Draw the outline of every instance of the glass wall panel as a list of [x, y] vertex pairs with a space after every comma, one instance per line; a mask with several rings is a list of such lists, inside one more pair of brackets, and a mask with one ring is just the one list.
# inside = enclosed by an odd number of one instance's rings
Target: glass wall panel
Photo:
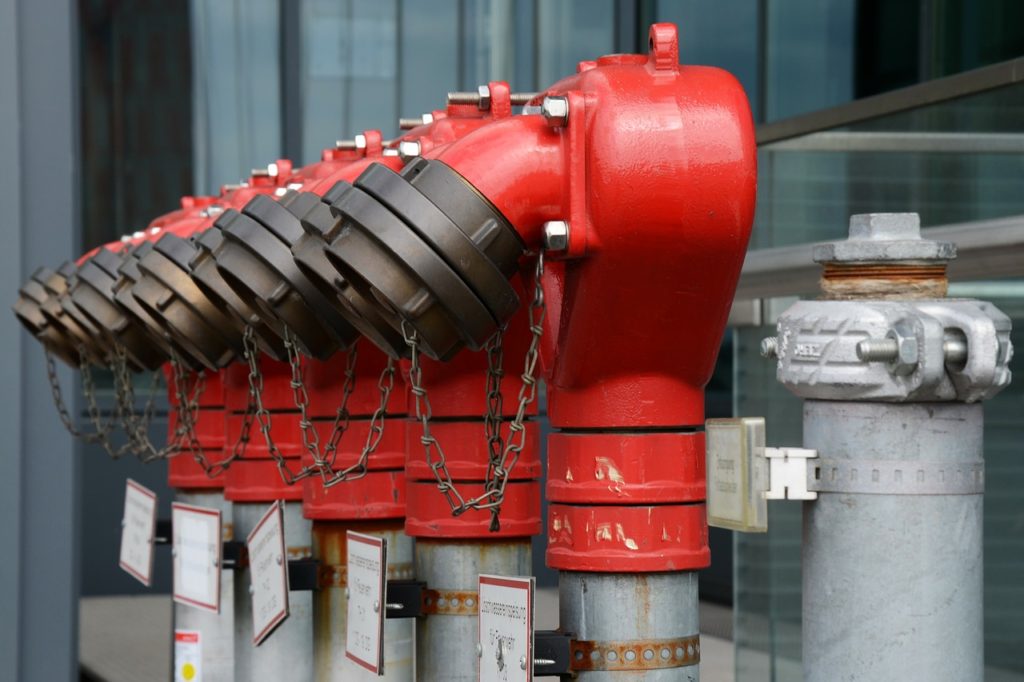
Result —
[[615, 0], [537, 0], [537, 57], [538, 87], [543, 88], [568, 75], [574, 74], [579, 61], [589, 60], [615, 51]]
[[277, 0], [251, 0], [230, 2], [223, 0], [191, 0], [191, 16], [193, 59], [193, 155], [195, 192], [202, 194], [216, 193], [220, 185], [237, 181], [248, 176], [252, 168], [264, 166], [281, 155], [281, 133], [279, 4]]
[[[850, 214], [883, 211], [918, 211], [924, 227], [1024, 215], [1024, 116], [1024, 86], [1012, 86], [961, 99], [937, 104], [840, 129], [816, 133], [760, 148], [759, 195], [754, 244], [758, 248], [844, 238]], [[1024, 593], [1019, 586], [1019, 576], [1024, 574], [1024, 536], [1019, 492], [1024, 479], [1019, 443], [1024, 442], [1024, 384], [1018, 381], [986, 404], [985, 456], [987, 485], [984, 522], [986, 680], [1024, 680]], [[765, 535], [736, 534], [735, 581], [737, 680], [800, 680], [800, 505], [772, 503], [769, 530]], [[767, 416], [769, 445], [800, 445], [800, 404], [775, 381], [774, 364], [759, 357], [757, 343], [774, 332], [771, 326], [737, 331], [735, 383], [737, 414]], [[1024, 344], [1024, 285], [1016, 282], [953, 284], [951, 294], [989, 299], [1014, 318], [1014, 344]]]

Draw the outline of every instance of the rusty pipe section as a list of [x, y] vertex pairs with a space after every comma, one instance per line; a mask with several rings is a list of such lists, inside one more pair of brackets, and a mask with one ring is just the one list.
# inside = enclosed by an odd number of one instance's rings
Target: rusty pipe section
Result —
[[[320, 563], [320, 589], [315, 593], [313, 602], [315, 679], [319, 682], [343, 682], [364, 676], [366, 670], [346, 657], [347, 609], [347, 531], [352, 531], [384, 538], [387, 542], [387, 580], [411, 579], [414, 574], [412, 539], [403, 533], [403, 520], [379, 521], [333, 521], [315, 520], [312, 527], [313, 539], [313, 555]], [[379, 678], [391, 682], [412, 682], [415, 678], [413, 654], [413, 621], [409, 619], [390, 619], [385, 621], [383, 637], [384, 641], [383, 675]]]
[[418, 538], [415, 557], [417, 579], [422, 580], [439, 595], [428, 616], [417, 620], [416, 640], [417, 680], [444, 680], [454, 682], [475, 682], [479, 677], [479, 661], [475, 645], [478, 635], [478, 578], [481, 573], [514, 576], [531, 574], [531, 543], [529, 538], [518, 538], [505, 541], [441, 540]]

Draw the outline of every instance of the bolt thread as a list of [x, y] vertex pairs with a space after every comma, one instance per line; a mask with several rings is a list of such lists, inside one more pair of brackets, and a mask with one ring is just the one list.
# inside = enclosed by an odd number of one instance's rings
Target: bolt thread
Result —
[[777, 359], [778, 343], [777, 337], [765, 337], [760, 344], [760, 353], [763, 358], [770, 359]]
[[891, 361], [897, 358], [899, 351], [898, 342], [894, 339], [886, 338], [884, 339], [867, 339], [860, 342], [857, 346], [857, 354], [859, 359], [865, 362], [886, 362]]

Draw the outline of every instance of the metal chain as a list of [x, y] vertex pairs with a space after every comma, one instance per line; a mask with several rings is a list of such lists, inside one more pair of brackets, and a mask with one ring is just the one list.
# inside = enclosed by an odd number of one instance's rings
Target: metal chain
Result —
[[114, 381], [115, 397], [122, 428], [126, 435], [131, 446], [131, 450], [145, 462], [152, 461], [157, 451], [148, 438], [148, 431], [155, 408], [156, 393], [160, 383], [161, 372], [153, 372], [147, 400], [141, 413], [135, 414], [135, 403], [134, 384], [129, 367], [126, 349], [121, 344], [114, 344], [114, 358], [110, 366]]
[[[62, 389], [55, 361], [50, 351], [46, 349], [45, 356], [47, 373], [53, 401], [59, 417], [66, 430], [74, 437], [91, 444], [96, 443], [106, 436], [106, 431], [99, 431], [88, 433], [79, 430], [75, 425], [74, 420], [66, 406], [63, 397]], [[83, 357], [82, 363], [86, 362]]]
[[115, 423], [123, 417], [122, 406], [118, 402], [116, 410], [104, 424], [101, 416], [102, 412], [98, 403], [91, 365], [86, 361], [84, 348], [80, 348], [79, 352], [82, 359], [80, 370], [83, 392], [86, 401], [88, 416], [95, 429], [94, 433], [98, 437], [90, 442], [101, 446], [111, 458], [117, 460], [133, 450], [134, 444], [130, 434], [126, 432], [128, 437], [125, 443], [115, 448], [109, 437], [114, 430]]
[[501, 428], [503, 420], [503, 395], [501, 389], [501, 382], [504, 375], [503, 362], [503, 340], [505, 327], [497, 331], [488, 342], [485, 347], [488, 362], [487, 379], [487, 409], [484, 416], [484, 425], [488, 448], [488, 480], [490, 480], [495, 468], [500, 465], [504, 448], [504, 443], [501, 432]]
[[500, 530], [499, 516], [509, 478], [525, 444], [525, 425], [526, 409], [536, 398], [537, 386], [536, 371], [546, 310], [542, 286], [544, 267], [542, 251], [537, 257], [534, 286], [534, 296], [529, 309], [529, 324], [531, 340], [525, 356], [516, 414], [509, 424], [510, 437], [504, 445], [501, 455], [489, 469], [484, 488], [484, 493], [468, 500], [458, 491], [448, 470], [445, 456], [440, 444], [430, 431], [431, 407], [427, 391], [422, 384], [418, 334], [403, 320], [402, 332], [411, 354], [410, 388], [415, 398], [416, 417], [420, 420], [423, 432], [420, 439], [425, 451], [426, 461], [433, 473], [439, 490], [450, 506], [453, 516], [458, 516], [471, 509], [490, 509], [492, 514], [489, 531], [494, 532]]
[[396, 370], [394, 361], [390, 356], [378, 379], [379, 403], [371, 418], [367, 437], [359, 457], [355, 463], [346, 468], [336, 472], [332, 470], [333, 458], [322, 472], [323, 484], [326, 489], [343, 482], [355, 480], [364, 477], [368, 470], [368, 458], [378, 447], [382, 439], [384, 431], [384, 421], [390, 396], [394, 387], [394, 381]]
[[208, 477], [213, 478], [225, 472], [235, 460], [243, 457], [250, 438], [251, 425], [255, 409], [251, 393], [239, 438], [232, 448], [232, 453], [220, 461], [211, 464], [204, 453], [201, 443], [195, 431], [199, 413], [199, 399], [205, 387], [205, 374], [195, 373], [195, 381], [191, 398], [187, 395], [186, 386], [188, 382], [188, 373], [182, 361], [172, 349], [171, 354], [172, 375], [174, 379], [174, 387], [177, 404], [178, 423], [175, 437], [179, 442], [183, 441], [188, 446], [190, 454]]
[[[286, 485], [292, 485], [302, 479], [314, 474], [317, 470], [311, 467], [303, 467], [296, 473], [291, 470], [286, 459], [275, 444], [271, 434], [272, 422], [270, 413], [263, 404], [262, 399], [264, 380], [258, 361], [259, 351], [252, 326], [247, 326], [243, 335], [244, 356], [249, 366], [249, 373], [248, 378], [250, 389], [250, 395], [255, 405], [255, 416], [265, 440], [269, 455], [275, 463], [282, 478]], [[295, 384], [295, 374], [297, 365], [301, 378], [301, 368], [297, 361], [293, 363], [289, 356], [289, 363], [292, 367], [292, 383]]]
[[322, 472], [328, 471], [335, 460], [337, 447], [350, 424], [350, 414], [348, 408], [348, 403], [355, 386], [355, 368], [357, 360], [357, 351], [355, 345], [348, 353], [341, 402], [336, 411], [331, 433], [326, 447], [321, 454], [319, 435], [308, 415], [309, 397], [304, 381], [304, 370], [299, 352], [289, 329], [285, 326], [282, 337], [291, 370], [291, 387], [295, 404], [300, 413], [300, 433], [305, 451], [312, 455], [313, 467], [304, 467], [300, 474], [307, 471]]

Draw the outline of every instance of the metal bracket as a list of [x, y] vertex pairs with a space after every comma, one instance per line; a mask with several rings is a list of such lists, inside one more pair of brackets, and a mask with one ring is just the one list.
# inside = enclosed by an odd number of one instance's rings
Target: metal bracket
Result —
[[534, 656], [533, 667], [534, 676], [560, 676], [570, 674], [572, 670], [571, 663], [571, 651], [574, 638], [572, 634], [556, 631], [535, 631], [533, 645]]
[[155, 523], [154, 536], [153, 541], [154, 545], [168, 545], [172, 543], [173, 536], [172, 531], [172, 523], [171, 519], [157, 519]]
[[241, 570], [248, 566], [248, 553], [246, 544], [241, 541], [234, 540], [223, 542], [222, 549], [222, 569]]
[[818, 458], [817, 450], [787, 447], [778, 448], [764, 447], [763, 452], [769, 463], [769, 489], [764, 492], [764, 499], [817, 500], [817, 493], [808, 489], [807, 483], [808, 479], [809, 461]]
[[411, 580], [388, 580], [386, 584], [386, 609], [385, 618], [390, 619], [413, 618], [423, 615], [423, 602], [426, 583], [421, 581]]
[[319, 589], [319, 561], [315, 559], [294, 559], [288, 561], [288, 573], [289, 591], [315, 591]]

